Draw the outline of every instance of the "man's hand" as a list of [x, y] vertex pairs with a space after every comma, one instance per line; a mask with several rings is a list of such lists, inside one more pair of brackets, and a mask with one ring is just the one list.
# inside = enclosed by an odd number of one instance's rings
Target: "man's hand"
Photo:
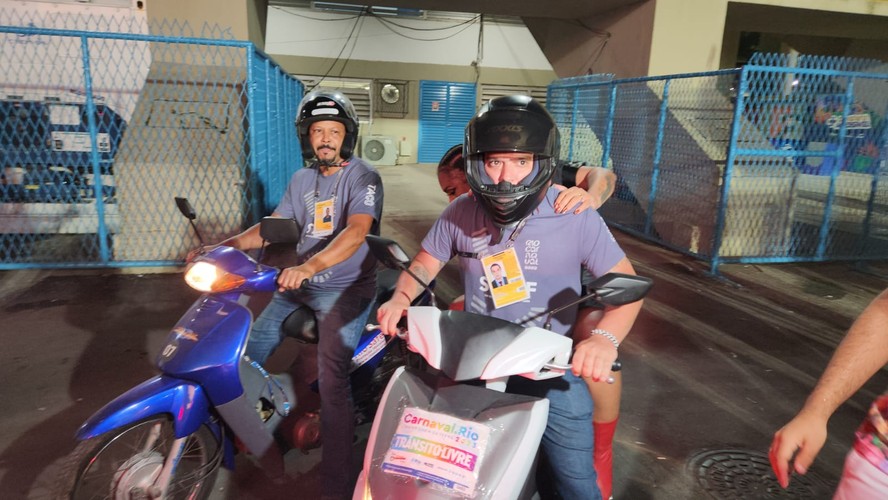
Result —
[[804, 475], [826, 441], [827, 433], [827, 419], [812, 413], [807, 413], [803, 410], [796, 417], [775, 433], [769, 452], [769, 458], [774, 472], [780, 485], [784, 488], [788, 487], [790, 480], [790, 461], [795, 472]]
[[592, 195], [581, 188], [576, 186], [569, 188], [555, 184], [556, 189], [560, 190], [555, 202], [554, 206], [556, 213], [564, 213], [573, 208], [573, 212], [577, 214], [589, 208], [598, 208], [596, 201]]
[[575, 376], [592, 379], [597, 382], [608, 380], [612, 367], [618, 356], [618, 352], [611, 341], [601, 335], [592, 335], [576, 345], [572, 363], [572, 371]]
[[277, 280], [279, 293], [294, 289], [299, 289], [305, 281], [309, 281], [313, 277], [315, 273], [304, 264], [297, 266], [289, 267], [282, 270]]
[[381, 331], [389, 336], [397, 335], [398, 331], [397, 324], [404, 315], [407, 309], [410, 305], [410, 301], [403, 295], [396, 294], [394, 297], [380, 306], [377, 311], [377, 320], [380, 326]]

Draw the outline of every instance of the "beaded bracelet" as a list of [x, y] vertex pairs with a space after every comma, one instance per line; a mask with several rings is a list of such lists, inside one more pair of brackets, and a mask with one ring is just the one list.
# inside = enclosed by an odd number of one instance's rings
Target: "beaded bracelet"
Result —
[[596, 329], [591, 330], [590, 335], [600, 335], [604, 337], [610, 341], [614, 345], [615, 349], [619, 349], [620, 342], [614, 335], [609, 332], [605, 330], [596, 328]]

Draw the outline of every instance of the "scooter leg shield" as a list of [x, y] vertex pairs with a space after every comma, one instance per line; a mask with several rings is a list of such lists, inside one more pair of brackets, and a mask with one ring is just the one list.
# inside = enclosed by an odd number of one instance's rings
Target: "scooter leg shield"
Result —
[[292, 380], [287, 374], [272, 375], [268, 373], [259, 365], [242, 358], [239, 367], [239, 378], [243, 391], [241, 395], [227, 402], [215, 405], [216, 409], [222, 418], [248, 451], [253, 454], [267, 471], [276, 477], [285, 473], [281, 451], [276, 442], [273, 433], [275, 429], [296, 403]]
[[[549, 405], [548, 400], [513, 394], [462, 384], [442, 384], [431, 375], [400, 367], [392, 377], [375, 418], [366, 448], [361, 479], [356, 486], [353, 498], [379, 497], [391, 498], [438, 499], [453, 494], [447, 481], [432, 477], [424, 465], [414, 467], [410, 457], [422, 457], [419, 462], [446, 462], [444, 455], [439, 456], [427, 451], [453, 448], [449, 444], [456, 429], [485, 429], [484, 437], [469, 447], [476, 458], [471, 467], [476, 467], [474, 484], [465, 486], [473, 498], [518, 498], [534, 490], [533, 475], [536, 454], [546, 425]], [[426, 450], [424, 433], [417, 434], [421, 439], [408, 439], [392, 453], [396, 435], [409, 437], [414, 423], [427, 421], [452, 422], [456, 417], [461, 423], [444, 428]], [[415, 442], [421, 448], [411, 449]], [[410, 417], [411, 413], [418, 414], [419, 418]], [[401, 428], [404, 422], [412, 424]]]
[[76, 439], [83, 440], [98, 436], [121, 426], [143, 420], [154, 415], [169, 414], [173, 422], [176, 437], [184, 437], [196, 431], [209, 417], [209, 401], [201, 387], [175, 378], [159, 375], [148, 380], [128, 391], [107, 404], [83, 423], [76, 433]]

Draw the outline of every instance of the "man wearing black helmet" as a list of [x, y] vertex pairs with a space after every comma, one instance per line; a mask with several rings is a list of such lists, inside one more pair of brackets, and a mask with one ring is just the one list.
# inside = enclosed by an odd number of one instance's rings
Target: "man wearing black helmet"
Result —
[[[303, 97], [297, 113], [296, 126], [304, 158], [314, 158], [310, 167], [296, 171], [273, 215], [294, 219], [304, 226], [296, 251], [297, 265], [283, 269], [278, 279], [279, 289], [253, 326], [245, 354], [262, 364], [282, 341], [281, 326], [285, 318], [298, 308], [309, 307], [317, 316], [319, 333], [318, 368], [323, 443], [321, 474], [324, 495], [333, 498], [349, 497], [352, 485], [351, 466], [354, 421], [348, 374], [350, 361], [367, 320], [376, 290], [376, 261], [369, 252], [365, 239], [366, 234], [378, 234], [383, 204], [383, 189], [379, 174], [371, 165], [353, 155], [358, 133], [358, 117], [351, 102], [339, 92], [312, 92]], [[262, 243], [257, 225], [221, 243], [243, 250], [259, 248]]]
[[[559, 136], [553, 119], [537, 101], [523, 95], [495, 98], [483, 106], [467, 125], [465, 145], [466, 174], [473, 196], [459, 197], [447, 207], [422, 242], [422, 248], [409, 267], [414, 274], [426, 280], [431, 280], [452, 257], [459, 256], [466, 296], [465, 310], [540, 327], [545, 320], [543, 311], [568, 302], [582, 293], [578, 266], [584, 266], [594, 277], [610, 272], [634, 274], [633, 268], [596, 211], [558, 213], [554, 204], [559, 191], [551, 185], [558, 158]], [[594, 406], [582, 376], [598, 381], [606, 380], [620, 344], [628, 333], [640, 309], [641, 302], [606, 309], [597, 325], [585, 339], [576, 341], [571, 372], [559, 379], [529, 381], [519, 377], [509, 382], [509, 390], [550, 399], [550, 413], [542, 445], [556, 495], [568, 499], [600, 499], [592, 457], [594, 440], [589, 422]], [[397, 321], [421, 289], [405, 272], [401, 274], [394, 297], [379, 308], [378, 319], [385, 332], [395, 334]], [[576, 305], [553, 316], [551, 330], [568, 335], [577, 313]], [[492, 288], [489, 266], [498, 261], [508, 272], [510, 285]]]

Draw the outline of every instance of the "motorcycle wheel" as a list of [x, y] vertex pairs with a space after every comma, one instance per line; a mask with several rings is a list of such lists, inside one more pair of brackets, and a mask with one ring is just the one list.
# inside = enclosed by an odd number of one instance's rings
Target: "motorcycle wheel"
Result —
[[[117, 429], [111, 432], [79, 443], [63, 464], [52, 498], [89, 499], [106, 499], [157, 498], [159, 492], [150, 490], [151, 485], [160, 472], [175, 438], [172, 423], [168, 418], [157, 417]], [[211, 491], [221, 458], [220, 442], [211, 430], [204, 425], [196, 432], [187, 436], [179, 462], [169, 484], [165, 499], [202, 499], [207, 497]]]

